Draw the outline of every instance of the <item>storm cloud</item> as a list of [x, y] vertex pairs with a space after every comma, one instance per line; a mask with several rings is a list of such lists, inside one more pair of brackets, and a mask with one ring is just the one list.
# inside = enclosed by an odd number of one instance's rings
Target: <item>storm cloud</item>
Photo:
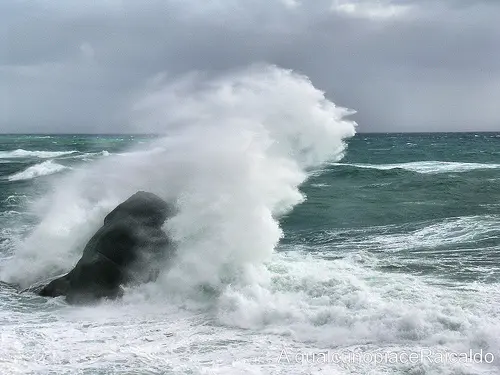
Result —
[[117, 132], [137, 130], [129, 124], [130, 107], [139, 93], [156, 80], [174, 80], [196, 70], [210, 76], [257, 63], [275, 64], [304, 74], [335, 103], [356, 110], [354, 118], [359, 124], [358, 131], [500, 131], [500, 22], [500, 3], [496, 1], [424, 0], [393, 1], [375, 0], [237, 0], [215, 1], [175, 0], [104, 0], [96, 4], [81, 0], [30, 1], [11, 0], [0, 2], [0, 132]]

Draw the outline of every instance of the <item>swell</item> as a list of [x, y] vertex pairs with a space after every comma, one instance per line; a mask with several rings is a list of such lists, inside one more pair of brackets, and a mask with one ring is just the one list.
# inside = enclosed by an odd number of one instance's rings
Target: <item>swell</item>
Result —
[[315, 231], [308, 229], [298, 232], [286, 234], [295, 243], [301, 242], [313, 249], [325, 245], [337, 245], [340, 249], [359, 248], [376, 252], [420, 251], [425, 250], [433, 251], [469, 249], [474, 246], [483, 247], [500, 246], [500, 215], [479, 215], [475, 216], [454, 217], [432, 220], [413, 221], [405, 223], [355, 228], [326, 229]]
[[497, 283], [500, 276], [500, 215], [489, 215], [467, 216], [385, 225], [377, 225], [359, 228], [304, 229], [296, 232], [287, 232], [288, 241], [282, 243], [280, 250], [299, 249], [303, 251], [328, 260], [343, 259], [350, 259], [361, 262], [365, 266], [376, 270], [431, 277], [441, 283], [468, 283], [472, 282]]
[[[307, 244], [314, 236], [314, 232], [328, 231], [332, 228], [349, 228], [360, 229], [395, 225], [411, 227], [414, 223], [433, 221], [450, 220], [457, 217], [479, 217], [497, 215], [500, 199], [500, 170], [495, 169], [481, 170], [473, 170], [466, 173], [456, 173], [424, 174], [400, 169], [382, 170], [342, 166], [331, 166], [303, 185], [301, 189], [308, 198], [307, 203], [296, 206], [292, 212], [281, 220], [286, 234], [282, 242], [291, 243], [296, 240]], [[294, 238], [298, 232], [300, 237]]]

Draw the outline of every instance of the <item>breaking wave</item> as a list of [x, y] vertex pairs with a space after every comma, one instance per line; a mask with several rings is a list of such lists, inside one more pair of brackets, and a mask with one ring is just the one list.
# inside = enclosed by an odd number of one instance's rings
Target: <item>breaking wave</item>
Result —
[[229, 283], [258, 283], [261, 279], [260, 272], [265, 272], [264, 262], [269, 259], [282, 234], [277, 218], [305, 199], [298, 188], [308, 176], [307, 171], [328, 161], [337, 161], [344, 155], [345, 139], [355, 134], [355, 123], [344, 118], [354, 112], [335, 105], [304, 76], [272, 66], [260, 66], [208, 80], [193, 76], [151, 88], [134, 106], [134, 117], [142, 128], [152, 123], [149, 132], [168, 133], [168, 137], [155, 140], [124, 157], [111, 155], [55, 181], [54, 193], [37, 204], [41, 220], [40, 224], [20, 247], [3, 272], [5, 279], [26, 284], [69, 269], [81, 254], [81, 247], [92, 232], [98, 228], [105, 214], [114, 206], [138, 190], [150, 191], [177, 205], [180, 213], [166, 223], [166, 229], [178, 245], [179, 258], [175, 267], [165, 274], [166, 285], [189, 289], [201, 285], [209, 285], [216, 290]]
[[54, 174], [64, 170], [69, 169], [70, 168], [56, 163], [50, 160], [32, 166], [23, 171], [10, 176], [8, 178], [9, 181], [14, 181], [27, 180], [43, 176]]
[[12, 151], [0, 151], [0, 159], [21, 158], [44, 158], [42, 159], [49, 158], [54, 158], [66, 155], [77, 153], [79, 151], [31, 151], [20, 149]]
[[361, 168], [383, 170], [388, 170], [401, 169], [418, 173], [425, 174], [456, 173], [467, 172], [475, 170], [488, 169], [496, 169], [500, 168], [500, 164], [470, 163], [455, 162], [435, 161], [420, 161], [418, 162], [412, 162], [396, 164], [359, 164], [337, 163], [332, 163], [333, 166], [347, 166], [357, 168]]

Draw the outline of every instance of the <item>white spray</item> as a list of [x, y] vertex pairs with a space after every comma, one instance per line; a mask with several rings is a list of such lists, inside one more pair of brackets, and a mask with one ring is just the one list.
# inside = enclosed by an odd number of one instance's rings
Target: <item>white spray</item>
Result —
[[185, 285], [204, 284], [217, 285], [226, 279], [251, 277], [251, 269], [268, 260], [282, 234], [277, 218], [304, 199], [298, 187], [307, 177], [307, 170], [328, 161], [337, 161], [342, 157], [345, 146], [343, 139], [354, 135], [355, 123], [344, 118], [352, 112], [332, 103], [304, 76], [272, 66], [259, 66], [207, 81], [195, 76], [159, 86], [136, 103], [134, 110], [136, 123], [166, 135], [154, 141], [147, 148], [123, 155], [113, 155], [82, 170], [76, 170], [57, 180], [53, 195], [40, 202], [37, 209], [44, 214], [39, 225], [20, 247], [13, 258], [2, 271], [2, 278], [26, 284], [69, 269], [76, 262], [87, 239], [100, 226], [103, 216], [118, 203], [140, 189], [153, 192], [167, 200], [176, 202], [180, 213], [166, 223], [165, 228], [178, 243], [179, 261], [169, 275]]

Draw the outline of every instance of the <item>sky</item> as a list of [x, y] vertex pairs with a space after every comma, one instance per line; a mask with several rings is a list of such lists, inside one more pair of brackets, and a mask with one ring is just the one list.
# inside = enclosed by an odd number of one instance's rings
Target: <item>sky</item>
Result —
[[315, 87], [325, 91], [327, 97], [337, 104], [358, 111], [353, 117], [360, 132], [450, 131], [500, 131], [500, 0], [156, 0], [101, 0], [97, 2], [82, 0], [1, 0], [0, 5], [0, 132], [122, 133], [132, 98], [158, 76], [174, 80], [196, 71], [213, 76], [256, 63], [269, 63], [307, 75]]

